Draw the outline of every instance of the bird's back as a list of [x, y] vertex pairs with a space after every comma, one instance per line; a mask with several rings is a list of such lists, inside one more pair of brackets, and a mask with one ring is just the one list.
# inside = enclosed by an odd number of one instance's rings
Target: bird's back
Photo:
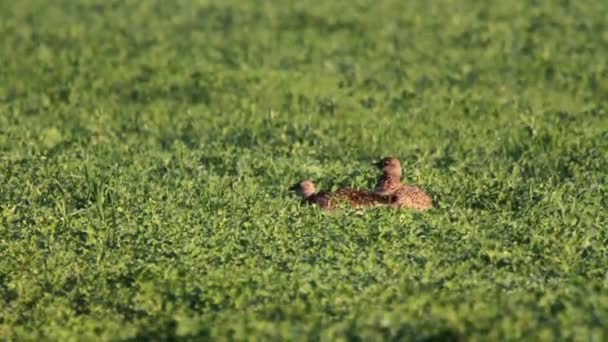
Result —
[[332, 202], [346, 202], [356, 207], [384, 205], [388, 204], [388, 198], [381, 196], [377, 194], [366, 191], [347, 188], [343, 188], [338, 190], [331, 194], [330, 198]]

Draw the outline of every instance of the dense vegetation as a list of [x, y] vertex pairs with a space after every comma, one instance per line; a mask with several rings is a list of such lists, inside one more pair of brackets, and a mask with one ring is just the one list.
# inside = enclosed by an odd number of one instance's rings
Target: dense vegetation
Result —
[[[0, 0], [0, 338], [63, 340], [153, 338], [246, 338], [303, 340], [458, 339], [562, 339], [603, 340], [608, 336], [608, 1], [476, 1], [454, 0], [425, 1], [373, 0], [335, 1], [210, 1]], [[330, 215], [303, 206], [285, 189], [299, 179], [313, 177], [325, 190], [345, 186], [371, 188], [377, 173], [369, 164], [385, 154], [400, 157], [406, 166], [405, 180], [429, 190], [437, 206], [427, 213], [374, 209], [359, 217], [348, 210]]]

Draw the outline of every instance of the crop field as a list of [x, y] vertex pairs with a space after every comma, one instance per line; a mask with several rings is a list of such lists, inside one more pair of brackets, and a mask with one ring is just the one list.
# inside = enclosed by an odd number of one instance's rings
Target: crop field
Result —
[[[608, 1], [482, 1], [450, 0], [426, 1], [374, 0], [333, 1], [149, 0], [144, 1], [68, 0], [0, 0], [0, 340], [287, 340], [291, 341], [478, 340], [561, 340], [606, 341], [608, 329]], [[404, 181], [429, 191], [436, 207], [426, 212], [372, 208], [360, 214], [349, 208], [332, 213], [300, 205], [300, 199], [287, 188], [297, 181], [311, 177], [325, 191], [346, 187], [372, 189], [379, 172], [370, 163], [390, 154], [404, 162]]]

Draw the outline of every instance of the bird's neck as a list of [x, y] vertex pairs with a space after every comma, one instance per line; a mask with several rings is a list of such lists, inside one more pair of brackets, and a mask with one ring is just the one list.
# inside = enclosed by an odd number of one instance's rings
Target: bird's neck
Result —
[[388, 179], [400, 181], [401, 177], [401, 174], [389, 173], [383, 173], [383, 178]]
[[303, 191], [301, 194], [302, 198], [305, 200], [309, 199], [315, 196], [316, 194], [316, 192], [314, 191]]

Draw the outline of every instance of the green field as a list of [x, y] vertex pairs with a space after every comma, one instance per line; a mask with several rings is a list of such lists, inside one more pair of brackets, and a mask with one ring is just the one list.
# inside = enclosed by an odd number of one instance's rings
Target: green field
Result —
[[[428, 1], [370, 0], [336, 1], [212, 1], [0, 0], [0, 340], [124, 340], [226, 339], [358, 341], [403, 340], [562, 340], [605, 341], [608, 337], [608, 1], [482, 1], [448, 0]], [[298, 180], [311, 177], [326, 191], [346, 186], [371, 189], [378, 174], [370, 164], [386, 154], [401, 158], [405, 166], [405, 181], [427, 188], [437, 206], [424, 214], [407, 210], [371, 209], [361, 216], [348, 209], [329, 215], [305, 206], [287, 188]]]

